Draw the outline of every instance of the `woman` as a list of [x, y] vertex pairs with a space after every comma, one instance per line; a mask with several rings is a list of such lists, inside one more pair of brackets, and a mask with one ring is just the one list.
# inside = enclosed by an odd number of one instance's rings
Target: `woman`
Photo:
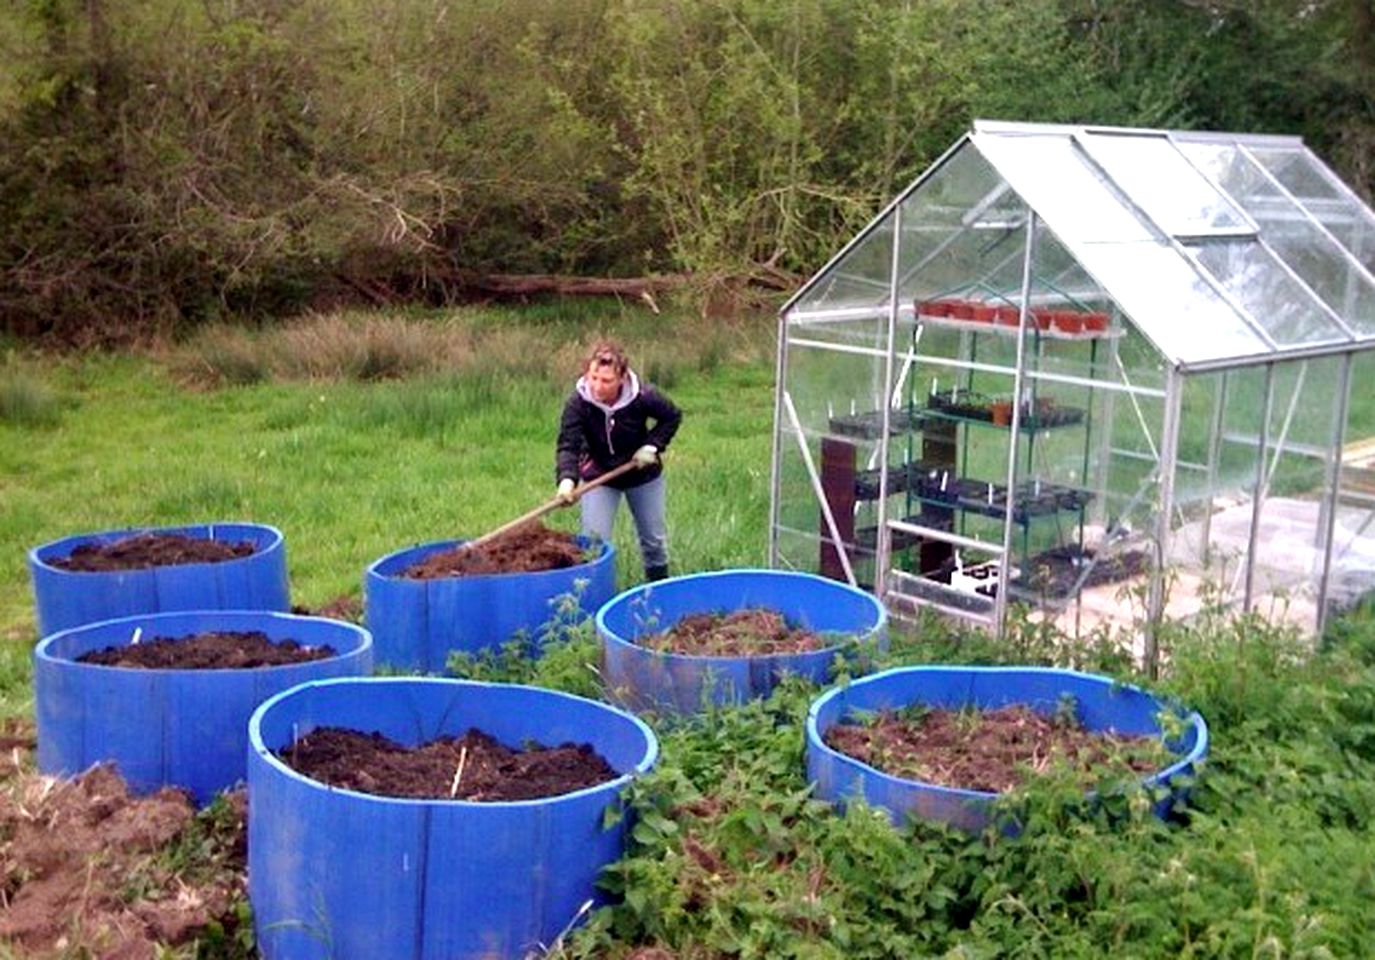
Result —
[[[565, 403], [557, 444], [558, 496], [566, 502], [582, 499], [582, 533], [610, 542], [615, 516], [623, 496], [627, 501], [636, 526], [646, 579], [653, 582], [668, 576], [667, 532], [665, 518], [665, 486], [660, 458], [680, 426], [681, 412], [670, 400], [631, 371], [624, 350], [613, 340], [601, 340], [594, 345], [586, 360], [583, 374]], [[576, 492], [577, 481], [589, 481], [632, 460], [639, 467], [579, 496]]]

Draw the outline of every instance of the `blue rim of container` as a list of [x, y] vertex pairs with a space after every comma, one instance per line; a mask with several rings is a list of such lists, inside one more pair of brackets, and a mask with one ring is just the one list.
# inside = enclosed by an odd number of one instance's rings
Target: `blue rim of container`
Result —
[[[734, 568], [727, 570], [682, 575], [629, 588], [607, 601], [596, 613], [595, 623], [598, 634], [610, 643], [668, 659], [702, 664], [729, 663], [745, 660], [764, 661], [777, 658], [793, 658], [839, 652], [853, 646], [858, 646], [882, 634], [886, 629], [888, 618], [887, 611], [873, 595], [844, 583], [804, 572], [774, 570], [762, 568]], [[773, 577], [822, 582], [837, 589], [850, 591], [872, 603], [878, 615], [875, 623], [861, 634], [856, 633], [835, 644], [810, 650], [763, 654], [709, 655], [655, 650], [632, 640], [626, 640], [607, 626], [605, 620], [606, 611], [619, 602], [635, 594], [651, 594], [654, 588], [664, 584], [732, 577], [741, 574], [764, 574]], [[705, 608], [699, 612], [710, 613], [710, 609]], [[672, 629], [670, 624], [662, 629]]]
[[[933, 665], [909, 667], [898, 667], [855, 680], [846, 685], [833, 688], [815, 699], [809, 709], [805, 726], [808, 749], [814, 747], [844, 764], [884, 782], [900, 785], [914, 784], [946, 791], [955, 796], [979, 800], [994, 800], [1004, 793], [947, 786], [926, 781], [894, 776], [849, 755], [836, 750], [826, 744], [817, 726], [817, 715], [829, 700], [842, 695], [851, 689], [896, 675], [920, 672], [953, 672], [989, 674], [1034, 672], [1043, 674], [1070, 675], [1086, 680], [1096, 681], [1112, 687], [1136, 691], [1156, 701], [1164, 710], [1177, 709], [1160, 697], [1132, 684], [1117, 681], [1103, 676], [1056, 668], [1034, 667], [989, 667]], [[1203, 758], [1209, 746], [1209, 733], [1206, 721], [1196, 710], [1181, 714], [1196, 732], [1195, 743], [1190, 751], [1165, 768], [1140, 778], [1138, 782], [1148, 787], [1166, 782]], [[1096, 791], [1086, 791], [1086, 796], [1093, 796]]]
[[49, 560], [68, 558], [75, 548], [88, 543], [107, 544], [134, 536], [182, 534], [192, 536], [191, 531], [210, 530], [209, 535], [201, 539], [214, 540], [215, 527], [238, 527], [266, 531], [271, 535], [271, 542], [260, 546], [256, 545], [253, 554], [211, 562], [202, 561], [161, 566], [194, 567], [217, 567], [247, 560], [281, 546], [285, 540], [282, 531], [275, 526], [244, 521], [217, 521], [212, 523], [148, 527], [134, 527], [72, 535], [31, 548], [28, 552], [29, 560], [34, 564], [63, 575], [81, 576], [131, 572], [135, 569], [151, 569], [155, 568], [132, 568], [128, 570], [98, 571], [74, 570], [53, 566]]
[[365, 576], [385, 581], [411, 582], [420, 584], [453, 580], [478, 581], [502, 578], [539, 576], [549, 574], [564, 574], [585, 567], [590, 567], [614, 558], [615, 550], [611, 543], [596, 538], [577, 535], [578, 539], [587, 541], [585, 551], [600, 547], [598, 554], [572, 566], [533, 571], [517, 571], [481, 574], [455, 574], [442, 577], [418, 578], [405, 577], [400, 573], [381, 573], [378, 568], [408, 553], [426, 551], [424, 556], [414, 562], [420, 563], [429, 556], [468, 543], [470, 539], [448, 539], [418, 543], [395, 550], [370, 563], [366, 569]]
[[[248, 720], [249, 748], [278, 773], [318, 791], [385, 805], [416, 805], [474, 808], [512, 808], [533, 807], [572, 800], [596, 793], [618, 790], [652, 769], [659, 756], [659, 741], [650, 727], [633, 714], [600, 701], [541, 687], [437, 677], [352, 677], [307, 681], [280, 692], [261, 703]], [[476, 801], [441, 798], [390, 797], [329, 785], [302, 774], [279, 759], [272, 750], [264, 745], [261, 730], [262, 719], [277, 703], [309, 688], [334, 686], [343, 684], [397, 685], [436, 684], [451, 687], [486, 688], [520, 688], [556, 699], [594, 705], [631, 722], [646, 739], [646, 751], [633, 769], [611, 780], [573, 791], [552, 796], [512, 801]]]
[[210, 675], [271, 672], [283, 668], [298, 668], [311, 661], [251, 667], [199, 668], [192, 669], [136, 667], [83, 662], [73, 658], [52, 656], [47, 649], [71, 635], [108, 627], [122, 623], [148, 630], [150, 623], [155, 627], [158, 622], [193, 617], [217, 618], [222, 616], [232, 619], [242, 616], [292, 622], [324, 622], [341, 627], [361, 638], [361, 643], [346, 651], [337, 650], [329, 659], [360, 654], [373, 647], [372, 633], [365, 627], [348, 621], [325, 617], [259, 609], [210, 609], [169, 611], [134, 614], [87, 623], [57, 631], [40, 640], [34, 648], [33, 656], [46, 662], [71, 664], [84, 669], [171, 674], [189, 673]]

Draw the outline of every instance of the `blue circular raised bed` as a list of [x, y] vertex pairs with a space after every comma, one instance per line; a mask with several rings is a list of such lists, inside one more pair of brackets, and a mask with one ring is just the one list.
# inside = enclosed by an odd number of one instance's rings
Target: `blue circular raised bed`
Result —
[[[39, 642], [33, 655], [39, 768], [52, 775], [74, 775], [99, 762], [113, 761], [133, 792], [146, 793], [168, 785], [185, 788], [203, 805], [219, 791], [244, 779], [248, 719], [262, 700], [306, 680], [371, 673], [373, 644], [366, 629], [341, 621], [261, 611], [195, 611], [145, 615], [109, 620], [56, 633]], [[132, 642], [137, 631], [140, 638], [182, 637], [210, 631], [262, 632], [272, 641], [290, 639], [309, 646], [329, 645], [336, 651], [333, 657], [295, 664], [248, 669], [178, 670], [114, 667], [76, 661], [86, 653]]]
[[[886, 644], [887, 614], [873, 595], [830, 579], [804, 573], [769, 570], [740, 569], [682, 576], [637, 587], [619, 594], [597, 612], [596, 623], [601, 642], [603, 678], [614, 699], [633, 707], [693, 714], [708, 705], [736, 703], [768, 695], [784, 674], [796, 674], [822, 684], [828, 680], [837, 654], [859, 643]], [[783, 614], [791, 624], [817, 632], [846, 634], [837, 644], [809, 652], [752, 656], [704, 656], [655, 651], [636, 642], [643, 636], [672, 628], [681, 618], [693, 614], [727, 614], [750, 608], [767, 608]]]
[[1166, 817], [1175, 802], [1181, 782], [1190, 777], [1208, 749], [1208, 727], [1200, 714], [1173, 709], [1147, 692], [1106, 677], [1059, 669], [944, 666], [894, 668], [826, 692], [811, 705], [806, 723], [806, 761], [809, 780], [816, 784], [816, 797], [843, 805], [846, 800], [861, 795], [870, 805], [885, 809], [896, 825], [909, 816], [976, 832], [991, 824], [996, 793], [945, 787], [892, 776], [827, 746], [823, 738], [828, 729], [859, 712], [915, 706], [954, 710], [970, 707], [990, 709], [1022, 704], [1043, 714], [1054, 714], [1067, 696], [1074, 699], [1077, 718], [1088, 731], [1112, 731], [1126, 735], [1162, 736], [1158, 717], [1171, 709], [1183, 719], [1183, 733], [1165, 744], [1176, 759], [1161, 770], [1142, 778], [1143, 784], [1173, 786], [1176, 792], [1156, 802], [1156, 814]]
[[[35, 600], [39, 636], [89, 623], [138, 614], [191, 610], [243, 609], [285, 611], [291, 608], [283, 533], [271, 526], [243, 523], [216, 523], [202, 525], [131, 529], [75, 535], [30, 549], [28, 559]], [[75, 572], [52, 566], [51, 561], [67, 558], [79, 545], [106, 544], [140, 534], [180, 535], [228, 543], [251, 542], [255, 549], [251, 555], [215, 563], [195, 563], [106, 572]]]
[[[450, 652], [476, 652], [501, 645], [519, 633], [537, 640], [554, 615], [553, 600], [565, 594], [577, 594], [581, 610], [589, 616], [615, 592], [615, 550], [608, 544], [601, 544], [600, 554], [588, 562], [549, 571], [424, 579], [405, 578], [400, 573], [432, 555], [458, 546], [463, 540], [438, 541], [401, 550], [377, 560], [367, 568], [364, 585], [367, 623], [375, 638], [378, 663], [396, 668], [432, 673], [443, 672]], [[579, 542], [585, 549], [598, 542], [578, 537]]]
[[[433, 678], [377, 678], [306, 683], [263, 704], [250, 720], [248, 874], [259, 951], [266, 958], [386, 957], [392, 960], [523, 957], [550, 943], [602, 899], [594, 883], [602, 868], [623, 855], [626, 820], [607, 825], [604, 817], [633, 777], [652, 768], [659, 749], [652, 731], [634, 716], [595, 701], [539, 688]], [[494, 803], [386, 798], [327, 786], [296, 773], [272, 753], [324, 725], [381, 734], [407, 747], [477, 728], [516, 749], [532, 739], [543, 744], [588, 743], [621, 775], [611, 782], [547, 799]]]

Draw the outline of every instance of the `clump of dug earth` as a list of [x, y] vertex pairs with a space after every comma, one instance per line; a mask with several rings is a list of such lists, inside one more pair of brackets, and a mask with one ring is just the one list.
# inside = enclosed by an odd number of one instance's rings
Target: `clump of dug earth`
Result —
[[[232, 941], [244, 912], [245, 835], [244, 830], [245, 796], [238, 790], [199, 814], [185, 793], [168, 787], [149, 796], [131, 797], [118, 773], [110, 765], [98, 766], [73, 779], [63, 780], [28, 772], [9, 757], [0, 777], [0, 883], [5, 899], [0, 915], [0, 941], [20, 957], [154, 958], [165, 949], [195, 943], [213, 951], [213, 943]], [[179, 859], [170, 853], [180, 848], [197, 850], [194, 860]]]

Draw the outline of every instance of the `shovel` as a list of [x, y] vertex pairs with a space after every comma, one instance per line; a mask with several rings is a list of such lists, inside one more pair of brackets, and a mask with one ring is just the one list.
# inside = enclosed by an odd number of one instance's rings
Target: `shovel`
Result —
[[[512, 529], [543, 516], [561, 507], [570, 505], [560, 497], [556, 496], [550, 500], [514, 519], [463, 545], [464, 550], [480, 547]], [[587, 492], [639, 467], [640, 466], [632, 460], [603, 474], [591, 481], [580, 484], [573, 491], [574, 502]]]

